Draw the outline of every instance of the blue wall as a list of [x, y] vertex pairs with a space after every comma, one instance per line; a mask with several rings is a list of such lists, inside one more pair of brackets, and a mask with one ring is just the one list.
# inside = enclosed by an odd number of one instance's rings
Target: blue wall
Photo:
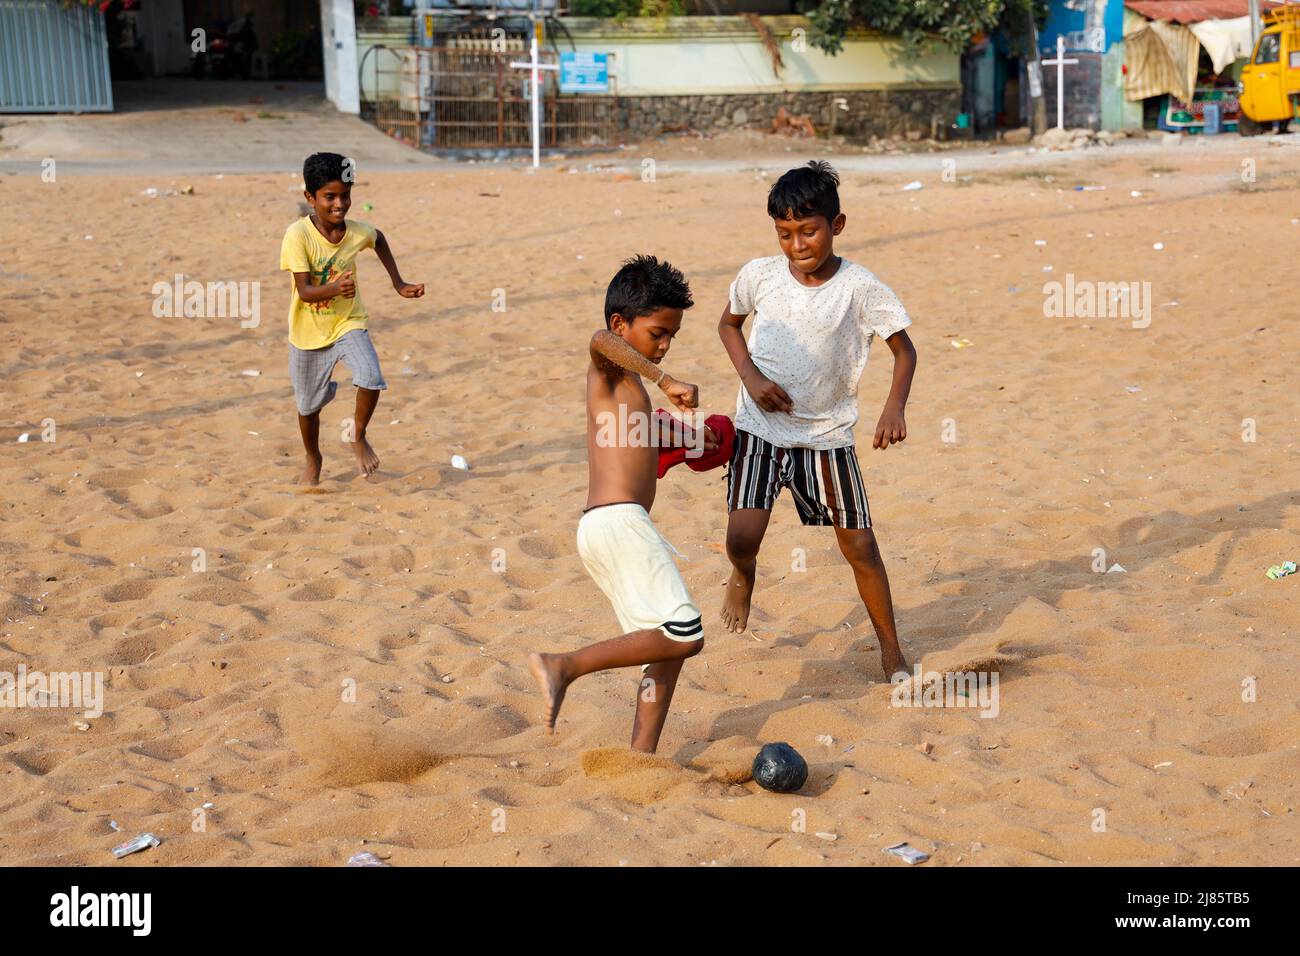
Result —
[[[1087, 25], [1087, 7], [1095, 4], [1104, 10], [1102, 20], [1105, 36], [1103, 49], [1096, 52], [1103, 52], [1122, 39], [1124, 6], [1123, 0], [1049, 0], [1049, 14], [1044, 27], [1040, 32], [1040, 49], [1046, 53], [1054, 53], [1057, 35], [1067, 34], [1067, 50], [1082, 49], [1081, 45], [1072, 41], [1068, 34], [1083, 32]], [[1066, 3], [1083, 8], [1075, 10], [1068, 7]]]

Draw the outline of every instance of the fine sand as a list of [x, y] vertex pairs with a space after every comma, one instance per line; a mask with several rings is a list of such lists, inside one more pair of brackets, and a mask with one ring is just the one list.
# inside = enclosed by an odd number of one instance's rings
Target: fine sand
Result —
[[[779, 252], [763, 208], [767, 179], [756, 173], [677, 174], [663, 161], [652, 184], [584, 157], [533, 173], [513, 165], [359, 176], [353, 213], [386, 232], [407, 280], [427, 283], [423, 300], [399, 300], [372, 255], [358, 274], [389, 385], [370, 430], [382, 471], [361, 480], [340, 437], [352, 390], [323, 412], [324, 481], [309, 492], [295, 487], [302, 457], [286, 363], [287, 276], [277, 270], [280, 236], [297, 213], [298, 175], [0, 177], [14, 235], [0, 270], [5, 416], [0, 425], [0, 671], [103, 671], [105, 711], [0, 707], [0, 863], [144, 866], [191, 863], [339, 865], [365, 848], [399, 866], [454, 864], [905, 864], [880, 849], [903, 840], [934, 855], [928, 866], [1008, 864], [1295, 864], [1300, 857], [1296, 812], [1300, 575], [1269, 581], [1267, 566], [1298, 558], [1295, 254], [1300, 245], [1300, 154], [1263, 138], [1226, 150], [1173, 149], [1139, 157], [1100, 150], [1087, 163], [956, 173], [847, 173], [841, 195], [849, 222], [836, 250], [878, 273], [908, 305], [919, 359], [904, 446], [869, 450], [892, 361], [879, 343], [862, 385], [858, 443], [906, 654], [929, 671], [998, 671], [999, 710], [892, 707], [872, 629], [828, 530], [800, 528], [788, 492], [779, 503], [764, 550], [749, 634], [725, 634], [717, 623], [726, 571], [723, 474], [674, 470], [661, 484], [654, 513], [706, 618], [706, 650], [686, 665], [657, 757], [628, 753], [636, 671], [595, 675], [572, 686], [552, 738], [525, 656], [615, 636], [615, 616], [578, 561], [573, 536], [585, 493], [583, 370], [607, 281], [625, 255], [653, 251], [684, 269], [697, 298], [664, 365], [701, 388], [703, 410], [733, 413], [737, 383], [714, 329], [731, 279], [746, 259]], [[261, 325], [244, 330], [235, 318], [155, 318], [151, 287], [180, 273], [201, 281], [261, 281]], [[1043, 282], [1075, 279], [1151, 283], [1150, 327], [1121, 318], [1045, 318]], [[812, 770], [799, 795], [769, 795], [748, 778], [759, 745], [784, 740], [804, 753]], [[116, 863], [108, 848], [148, 830], [162, 845]], [[1241, 183], [1245, 158], [1256, 160], [1257, 183]]]

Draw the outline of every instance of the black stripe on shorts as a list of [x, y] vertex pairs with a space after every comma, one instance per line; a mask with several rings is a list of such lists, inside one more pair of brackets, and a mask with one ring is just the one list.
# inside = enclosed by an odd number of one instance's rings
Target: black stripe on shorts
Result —
[[685, 637], [691, 637], [702, 633], [702, 617], [697, 616], [695, 619], [685, 622], [666, 622], [661, 626], [666, 630], [674, 637], [680, 638]]
[[782, 487], [790, 486], [802, 525], [836, 526], [848, 529], [870, 528], [869, 505], [855, 449], [852, 445], [829, 449], [784, 448], [739, 429], [728, 474], [728, 511], [747, 509], [771, 510]]

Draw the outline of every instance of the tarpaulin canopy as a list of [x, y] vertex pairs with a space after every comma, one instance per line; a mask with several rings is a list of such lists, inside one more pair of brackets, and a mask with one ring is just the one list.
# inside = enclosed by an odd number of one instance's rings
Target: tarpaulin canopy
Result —
[[[1126, 7], [1152, 20], [1184, 24], [1190, 24], [1208, 20], [1234, 19], [1247, 16], [1249, 12], [1249, 0], [1125, 0]], [[1272, 0], [1260, 0], [1261, 13], [1280, 4]]]
[[1149, 21], [1141, 28], [1124, 36], [1126, 68], [1124, 86], [1126, 99], [1133, 101], [1168, 93], [1185, 102], [1191, 102], [1194, 93], [1200, 45], [1198, 39], [1187, 26], [1158, 21]]
[[[1221, 73], [1236, 60], [1251, 55], [1251, 34], [1248, 0], [1125, 0], [1125, 7], [1148, 19], [1145, 24], [1124, 36], [1126, 58], [1124, 84], [1126, 98], [1131, 101], [1167, 93], [1190, 103], [1195, 87], [1200, 46], [1204, 46], [1211, 59], [1215, 73]], [[1271, 10], [1283, 4], [1270, 0], [1260, 0], [1261, 11]]]

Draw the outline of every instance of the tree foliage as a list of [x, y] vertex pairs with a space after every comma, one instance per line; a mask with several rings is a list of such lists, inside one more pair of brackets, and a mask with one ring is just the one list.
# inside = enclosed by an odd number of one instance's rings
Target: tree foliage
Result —
[[1003, 27], [1022, 48], [1026, 47], [1029, 13], [1033, 12], [1040, 27], [1046, 14], [1047, 0], [805, 0], [804, 9], [816, 31], [810, 38], [817, 47], [831, 54], [841, 51], [844, 34], [853, 26], [867, 27], [900, 37], [911, 54], [920, 53], [935, 37], [955, 52], [964, 49], [976, 35]]

